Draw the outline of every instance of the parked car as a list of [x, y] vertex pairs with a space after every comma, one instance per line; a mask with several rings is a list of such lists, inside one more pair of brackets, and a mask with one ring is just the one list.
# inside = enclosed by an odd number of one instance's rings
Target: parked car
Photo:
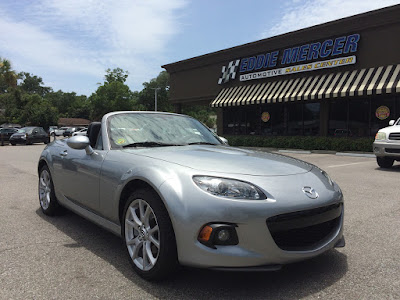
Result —
[[82, 129], [73, 133], [72, 136], [81, 135], [86, 136], [87, 134], [87, 128], [83, 128], [85, 129]]
[[61, 128], [54, 129], [54, 131], [52, 135], [55, 136], [63, 136], [63, 133], [66, 132], [64, 131], [68, 129], [68, 127], [59, 127]]
[[13, 146], [17, 144], [24, 144], [29, 145], [34, 143], [38, 143], [42, 142], [46, 144], [49, 143], [50, 139], [48, 133], [41, 127], [25, 127], [20, 129], [10, 137], [10, 142]]
[[377, 160], [377, 164], [382, 168], [388, 168], [392, 167], [395, 160], [400, 162], [400, 117], [399, 119], [390, 121], [389, 126], [381, 129], [377, 132], [373, 146], [373, 150]]
[[84, 128], [82, 127], [69, 127], [63, 132], [63, 136], [65, 137], [69, 137], [73, 135], [73, 133], [78, 131]]
[[64, 206], [123, 238], [128, 258], [135, 271], [144, 278], [150, 280], [164, 278], [174, 272], [179, 264], [197, 267], [224, 270], [276, 270], [285, 264], [314, 257], [332, 248], [344, 246], [343, 227], [343, 195], [338, 185], [322, 170], [315, 166], [300, 160], [277, 154], [252, 151], [228, 146], [200, 122], [188, 116], [157, 112], [114, 112], [104, 116], [101, 123], [91, 123], [88, 129], [88, 136], [75, 136], [68, 139], [54, 141], [43, 150], [38, 163], [39, 187], [39, 201], [41, 209], [45, 215], [56, 215]]
[[3, 139], [3, 141], [9, 141], [10, 138], [12, 134], [16, 133], [19, 130], [15, 128], [1, 128], [0, 131], [0, 139]]

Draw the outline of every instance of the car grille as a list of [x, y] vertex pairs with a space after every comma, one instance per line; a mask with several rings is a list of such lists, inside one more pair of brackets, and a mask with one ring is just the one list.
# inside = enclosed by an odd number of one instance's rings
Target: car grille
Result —
[[390, 134], [389, 135], [389, 140], [400, 140], [400, 133], [392, 133]]
[[301, 211], [278, 215], [268, 218], [266, 222], [269, 230], [277, 246], [283, 250], [290, 251], [304, 251], [314, 249], [322, 240], [335, 232], [340, 225], [340, 221], [342, 212], [343, 203], [339, 203], [315, 209]]
[[400, 153], [400, 149], [390, 148], [385, 148], [385, 152], [388, 153]]

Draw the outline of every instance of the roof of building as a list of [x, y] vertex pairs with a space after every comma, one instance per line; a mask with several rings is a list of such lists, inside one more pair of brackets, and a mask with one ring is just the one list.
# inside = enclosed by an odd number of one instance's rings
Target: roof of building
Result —
[[84, 126], [88, 125], [92, 122], [91, 121], [86, 119], [80, 118], [59, 118], [58, 123], [59, 126], [71, 126], [75, 125], [80, 126], [78, 125]]

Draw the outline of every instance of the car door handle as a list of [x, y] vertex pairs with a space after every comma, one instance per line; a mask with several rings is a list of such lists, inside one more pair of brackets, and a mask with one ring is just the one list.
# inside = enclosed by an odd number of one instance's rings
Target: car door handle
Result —
[[60, 156], [64, 157], [68, 155], [68, 154], [67, 150], [62, 151], [64, 152], [60, 152]]

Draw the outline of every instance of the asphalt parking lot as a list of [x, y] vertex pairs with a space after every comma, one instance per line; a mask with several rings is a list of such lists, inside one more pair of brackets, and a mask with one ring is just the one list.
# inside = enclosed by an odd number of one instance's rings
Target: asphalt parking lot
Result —
[[286, 266], [281, 271], [266, 273], [232, 273], [190, 269], [183, 269], [175, 278], [159, 283], [150, 283], [143, 280], [133, 272], [125, 255], [123, 244], [119, 238], [72, 213], [53, 218], [43, 215], [39, 208], [37, 193], [37, 161], [44, 144], [27, 146], [0, 146], [0, 299], [182, 299], [400, 299], [400, 165], [397, 161], [391, 170], [378, 169], [374, 158], [342, 156], [322, 154], [285, 153], [291, 156], [308, 161], [324, 169], [341, 187], [345, 196], [345, 227], [346, 247], [330, 251], [314, 259]]

